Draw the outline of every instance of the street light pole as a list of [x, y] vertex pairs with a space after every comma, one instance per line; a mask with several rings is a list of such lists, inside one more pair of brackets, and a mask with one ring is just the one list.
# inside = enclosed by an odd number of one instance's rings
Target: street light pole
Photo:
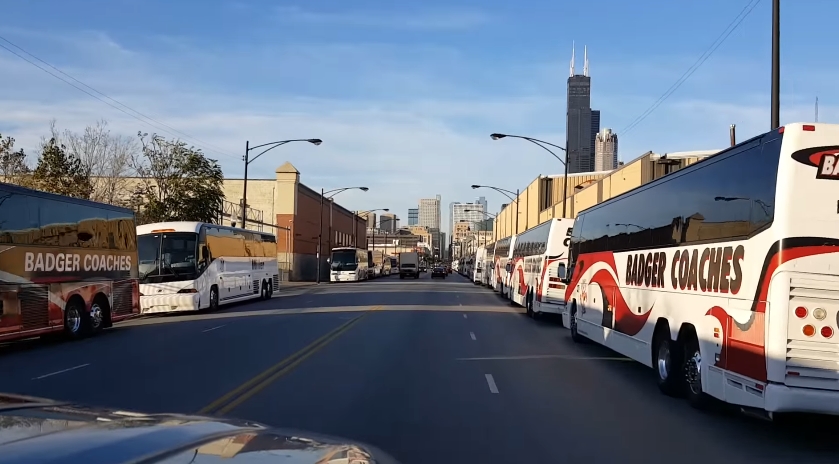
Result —
[[321, 279], [321, 248], [322, 240], [323, 218], [323, 211], [324, 189], [321, 190], [320, 201], [319, 228], [317, 250], [316, 254], [317, 262], [317, 272], [316, 283], [319, 284]]
[[519, 228], [519, 197], [520, 193], [518, 188], [516, 194], [516, 208], [515, 229], [515, 234], [518, 234]]
[[246, 149], [244, 157], [245, 164], [244, 165], [243, 193], [241, 207], [241, 218], [240, 222], [243, 229], [245, 228], [246, 215], [247, 201], [247, 186], [248, 178], [249, 154], [249, 141], [246, 140]]
[[[308, 142], [317, 146], [322, 143], [322, 139], [288, 139], [290, 140], [285, 140], [263, 144], [252, 147], [249, 146], [249, 141], [246, 141], [246, 150], [243, 159], [245, 163], [244, 171], [243, 188], [241, 219], [241, 228], [246, 228], [247, 191], [248, 173], [248, 167], [250, 163], [254, 161], [267, 152], [273, 149], [291, 142]], [[249, 154], [251, 150], [254, 150], [263, 147], [269, 147], [264, 150], [252, 158], [250, 158]]]
[[780, 0], [773, 0], [772, 5], [772, 38], [771, 89], [771, 130], [779, 129], [780, 125], [779, 119], [780, 103], [780, 4]]
[[[569, 155], [567, 149], [552, 143], [530, 137], [498, 133], [494, 133], [490, 135], [493, 140], [498, 140], [504, 138], [516, 138], [528, 141], [538, 146], [548, 152], [564, 165], [563, 205], [563, 218], [566, 217], [567, 208], [568, 164]], [[566, 155], [564, 160], [546, 146], [547, 145], [563, 151]], [[568, 141], [566, 133], [566, 147]]]
[[370, 189], [366, 187], [347, 187], [343, 188], [338, 188], [327, 191], [321, 190], [320, 200], [319, 229], [317, 249], [317, 278], [316, 282], [320, 284], [321, 270], [322, 236], [324, 209], [323, 209], [325, 194], [333, 194], [329, 197], [330, 203], [328, 239], [329, 246], [329, 250], [331, 253], [332, 217], [332, 206], [334, 202], [334, 196], [347, 190], [357, 189], [365, 192]]

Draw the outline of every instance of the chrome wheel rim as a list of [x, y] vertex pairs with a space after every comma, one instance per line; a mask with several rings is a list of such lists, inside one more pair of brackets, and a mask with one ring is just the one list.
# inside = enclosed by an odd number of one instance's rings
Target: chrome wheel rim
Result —
[[665, 380], [669, 377], [669, 373], [671, 365], [670, 351], [668, 343], [664, 342], [660, 344], [658, 351], [657, 362], [658, 373], [661, 380]]
[[688, 386], [692, 394], [698, 394], [702, 393], [701, 378], [701, 354], [697, 348], [685, 364], [685, 375]]
[[102, 325], [103, 319], [103, 311], [101, 307], [98, 303], [94, 303], [91, 307], [90, 314], [91, 320], [91, 324], [92, 328], [97, 329]]
[[81, 316], [78, 310], [75, 306], [65, 308], [66, 315], [65, 316], [69, 330], [73, 333], [77, 333], [81, 326]]

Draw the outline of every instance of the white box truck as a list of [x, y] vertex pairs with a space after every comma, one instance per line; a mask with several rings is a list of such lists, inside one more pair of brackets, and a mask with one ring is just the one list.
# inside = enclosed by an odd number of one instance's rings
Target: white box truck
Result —
[[417, 252], [403, 252], [399, 254], [399, 269], [400, 279], [403, 279], [407, 277], [419, 278], [419, 256]]

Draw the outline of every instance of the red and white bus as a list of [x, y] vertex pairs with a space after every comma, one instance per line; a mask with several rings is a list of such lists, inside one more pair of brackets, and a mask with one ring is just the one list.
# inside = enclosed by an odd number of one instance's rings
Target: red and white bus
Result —
[[512, 255], [513, 272], [510, 278], [511, 291], [509, 295], [513, 302], [526, 308], [528, 316], [537, 317], [543, 313], [561, 314], [565, 307], [565, 292], [566, 284], [561, 281], [560, 275], [565, 275], [568, 257], [568, 252], [574, 219], [552, 219], [517, 235]]
[[139, 314], [138, 260], [136, 229], [134, 213], [127, 209], [28, 189], [0, 182], [0, 341], [28, 338], [63, 331], [72, 337], [77, 338], [96, 333], [118, 321]]
[[696, 406], [703, 406], [710, 397], [763, 413], [800, 412], [839, 414], [839, 274], [839, 125], [797, 123], [766, 133], [579, 213], [573, 230], [567, 298], [571, 303], [567, 323], [575, 340], [590, 339], [654, 368], [661, 391], [670, 395], [684, 395]]
[[516, 236], [514, 235], [500, 239], [495, 245], [494, 271], [495, 279], [494, 290], [502, 295], [506, 297], [508, 293], [509, 285], [509, 277], [512, 268], [511, 261], [513, 248], [515, 244]]

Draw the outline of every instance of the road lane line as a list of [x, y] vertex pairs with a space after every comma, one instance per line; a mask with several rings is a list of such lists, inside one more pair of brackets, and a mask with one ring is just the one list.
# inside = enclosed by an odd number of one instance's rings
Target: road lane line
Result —
[[459, 361], [480, 361], [503, 360], [521, 360], [544, 359], [555, 359], [578, 360], [591, 360], [614, 361], [630, 361], [630, 358], [618, 357], [581, 356], [565, 355], [529, 355], [525, 356], [506, 356], [484, 357], [456, 358]]
[[36, 377], [31, 380], [38, 380], [60, 374], [79, 369], [86, 367], [90, 365], [91, 364], [87, 363], [85, 364], [84, 364], [69, 368], [50, 373], [37, 377]]
[[223, 396], [200, 410], [198, 414], [220, 414], [224, 415], [266, 387], [281, 376], [289, 372], [303, 361], [338, 337], [367, 315], [369, 313], [364, 313], [339, 326], [300, 350], [282, 360]]
[[210, 328], [202, 331], [202, 333], [204, 333], [212, 331], [226, 326], [228, 324], [223, 324], [225, 325], [222, 325]]
[[490, 374], [485, 374], [486, 380], [488, 384], [489, 389], [491, 393], [498, 394], [499, 392], [496, 384], [492, 375]]
[[470, 332], [470, 336], [473, 341], [476, 341], [476, 337], [474, 333], [475, 332]]

